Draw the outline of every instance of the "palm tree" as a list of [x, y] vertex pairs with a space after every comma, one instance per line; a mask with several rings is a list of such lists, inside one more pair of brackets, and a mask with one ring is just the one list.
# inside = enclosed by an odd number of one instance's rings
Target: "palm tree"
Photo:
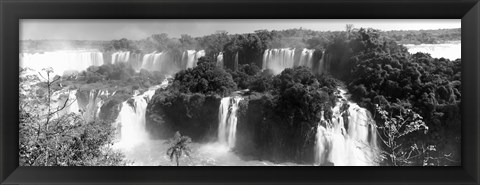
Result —
[[190, 156], [191, 150], [189, 146], [190, 143], [192, 142], [190, 137], [186, 136], [183, 136], [177, 131], [172, 139], [168, 140], [165, 144], [171, 144], [166, 153], [169, 158], [173, 161], [174, 157], [175, 158], [177, 166], [179, 166], [179, 160], [182, 156], [185, 153], [189, 158]]

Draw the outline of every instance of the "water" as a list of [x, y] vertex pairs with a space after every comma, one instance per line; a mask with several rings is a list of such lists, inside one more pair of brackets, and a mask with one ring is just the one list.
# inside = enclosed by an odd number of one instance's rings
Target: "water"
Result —
[[286, 68], [290, 68], [294, 67], [295, 57], [295, 49], [287, 48], [283, 48], [281, 49], [269, 49], [265, 50], [264, 55], [264, 59], [262, 67], [264, 69], [270, 69], [277, 73], [281, 72], [282, 71]]
[[218, 138], [218, 142], [229, 147], [227, 148], [234, 148], [236, 140], [237, 120], [237, 109], [238, 111], [240, 101], [244, 99], [238, 95], [234, 97], [226, 97], [221, 99], [221, 103], [219, 107], [219, 117]]
[[120, 51], [113, 53], [111, 56], [111, 64], [113, 64], [121, 62], [128, 62], [130, 58], [130, 52], [128, 51]]
[[[251, 160], [244, 159], [232, 152], [229, 147], [219, 143], [209, 143], [205, 144], [201, 143], [193, 143], [189, 146], [192, 150], [192, 154], [190, 157], [182, 156], [179, 161], [179, 166], [298, 166], [298, 164], [292, 163], [280, 163], [278, 164], [267, 161]], [[123, 152], [127, 159], [132, 162], [130, 165], [137, 166], [176, 166], [175, 161], [171, 161], [166, 154], [169, 145], [164, 143], [167, 140], [148, 140], [140, 144], [132, 146], [131, 150]]]
[[453, 43], [435, 44], [421, 44], [419, 45], [407, 44], [403, 46], [407, 47], [408, 51], [413, 54], [419, 52], [429, 53], [432, 57], [437, 58], [441, 58], [441, 57], [453, 60], [460, 58], [461, 58], [461, 42], [451, 42]]
[[[124, 102], [117, 121], [121, 124], [120, 139], [113, 147], [125, 154], [126, 160], [131, 163], [128, 165], [139, 166], [176, 166], [175, 162], [170, 160], [166, 153], [169, 145], [164, 143], [167, 140], [154, 140], [149, 138], [145, 128], [145, 119], [146, 103], [154, 93], [150, 90], [133, 98], [135, 107], [133, 107]], [[236, 111], [238, 108], [238, 103], [244, 98], [236, 96], [223, 98], [219, 109], [223, 111], [223, 115], [219, 117], [223, 122], [222, 132], [219, 132], [219, 141], [212, 143], [191, 143], [192, 154], [190, 157], [182, 156], [179, 161], [181, 166], [296, 166], [299, 164], [291, 163], [286, 163], [276, 164], [268, 161], [248, 160], [242, 158], [230, 150], [234, 147], [236, 130]], [[166, 87], [166, 83], [163, 84], [151, 89]]]
[[156, 52], [152, 52], [154, 53], [146, 54], [144, 55], [142, 61], [141, 69], [145, 69], [150, 71], [159, 70], [163, 65], [165, 63], [169, 61], [167, 55], [167, 53], [163, 52], [158, 53]]
[[[192, 50], [185, 51], [181, 57], [174, 56], [168, 52], [155, 52], [146, 54], [136, 53], [132, 53], [129, 51], [119, 51], [111, 53], [110, 59], [109, 57], [103, 55], [110, 55], [95, 51], [71, 50], [59, 50], [59, 51], [36, 53], [21, 53], [19, 56], [21, 68], [29, 67], [35, 71], [40, 71], [44, 68], [48, 67], [52, 67], [54, 71], [52, 76], [57, 75], [72, 74], [72, 72], [78, 72], [86, 70], [89, 66], [100, 66], [107, 63], [113, 64], [120, 63], [129, 63], [138, 73], [142, 68], [150, 71], [177, 71], [181, 69], [192, 68], [196, 66], [199, 58], [205, 56], [205, 51], [203, 50], [196, 51]], [[221, 53], [217, 56], [217, 61], [221, 61], [223, 64], [223, 54]]]
[[[376, 165], [374, 160], [377, 155], [375, 150], [377, 141], [374, 127], [370, 126], [373, 122], [370, 113], [356, 104], [348, 101], [345, 90], [340, 90], [340, 101], [347, 101], [349, 114], [347, 119], [343, 117], [343, 113], [340, 108], [342, 104], [338, 103], [333, 109], [334, 115], [332, 120], [323, 120], [317, 127], [316, 143], [315, 147], [316, 165], [333, 164], [337, 166], [344, 165]], [[175, 165], [165, 154], [168, 147], [164, 140], [151, 140], [145, 128], [145, 118], [146, 108], [156, 89], [168, 86], [168, 79], [162, 84], [151, 88], [143, 93], [138, 92], [128, 101], [123, 102], [118, 116], [113, 126], [119, 127], [117, 142], [112, 146], [126, 155], [127, 160], [133, 161], [133, 165]], [[193, 154], [191, 158], [184, 156], [180, 161], [180, 165], [197, 166], [201, 165], [226, 166], [246, 166], [299, 165], [294, 163], [287, 163], [277, 164], [270, 162], [246, 159], [239, 156], [232, 151], [235, 146], [237, 130], [237, 112], [240, 102], [244, 99], [240, 96], [221, 98], [219, 109], [218, 141], [211, 143], [192, 143]], [[32, 67], [36, 70], [40, 67], [51, 66], [60, 71], [85, 69], [91, 65], [100, 65], [104, 63], [101, 52], [65, 51], [36, 54], [24, 54], [20, 55], [23, 66]], [[69, 105], [63, 113], [77, 112], [82, 115], [88, 120], [93, 120], [98, 116], [104, 98], [114, 94], [104, 90], [90, 90], [87, 97], [79, 101], [77, 90], [58, 93], [59, 106], [69, 98]], [[263, 68], [271, 68], [277, 65], [281, 68], [293, 67], [297, 65], [313, 67], [313, 50], [303, 49], [300, 56], [295, 57], [295, 49], [280, 49], [266, 50], [264, 54]], [[143, 55], [141, 64], [142, 68], [152, 69], [156, 66], [161, 66], [167, 62], [167, 54], [161, 51]], [[196, 66], [199, 58], [205, 55], [204, 51], [189, 50], [183, 53], [182, 60], [187, 61], [187, 68]], [[117, 52], [112, 55], [112, 63], [130, 61], [132, 57], [129, 52]], [[325, 63], [322, 58], [319, 62], [319, 71], [325, 71]], [[223, 63], [223, 55], [221, 52], [217, 57], [217, 63]], [[235, 57], [238, 62], [238, 52]]]
[[196, 67], [199, 58], [205, 56], [205, 51], [203, 50], [198, 51], [192, 50], [188, 50], [184, 52], [182, 56], [182, 61], [185, 60], [187, 61], [186, 66], [187, 69], [190, 68]]
[[[305, 66], [313, 69], [314, 64], [313, 55], [315, 51], [314, 49], [308, 49], [304, 48], [300, 53], [300, 56], [296, 56], [296, 48], [283, 48], [279, 49], [268, 49], [264, 51], [262, 62], [262, 69], [268, 69], [272, 70], [276, 74], [278, 74], [287, 68], [292, 68], [298, 66]], [[323, 62], [323, 59], [319, 62]], [[318, 66], [322, 67], [323, 65]]]
[[86, 69], [91, 66], [99, 66], [104, 64], [103, 55], [101, 52], [91, 51], [53, 51], [55, 52], [33, 53], [24, 53], [20, 54], [20, 67], [24, 68], [28, 67], [36, 71], [40, 71], [44, 68], [48, 67], [52, 67], [54, 71], [54, 75], [62, 75], [67, 72], [72, 71], [81, 71]]
[[[367, 110], [358, 106], [357, 104], [347, 101], [346, 92], [345, 90], [340, 89], [339, 97], [340, 95], [339, 101], [333, 109], [332, 108], [333, 114], [332, 120], [324, 120], [322, 115], [322, 119], [317, 128], [315, 154], [315, 165], [321, 165], [350, 166], [373, 166], [377, 165], [378, 150], [375, 123], [370, 114]], [[341, 108], [345, 102], [348, 106], [348, 113]]]
[[[168, 80], [164, 80], [164, 82], [160, 85], [151, 87], [150, 89], [142, 94], [137, 94], [133, 97], [126, 101], [122, 103], [122, 107], [116, 120], [114, 124], [115, 127], [120, 127], [120, 134], [119, 139], [117, 143], [115, 143], [114, 148], [119, 149], [125, 152], [129, 152], [133, 148], [138, 145], [149, 141], [148, 134], [145, 129], [146, 120], [145, 115], [148, 102], [154, 94], [156, 89], [160, 88], [164, 88], [168, 84]], [[145, 152], [144, 150], [139, 152]]]
[[299, 66], [306, 66], [310, 68], [312, 68], [313, 64], [312, 65], [312, 60], [313, 54], [315, 50], [313, 49], [308, 49], [304, 48], [301, 53], [299, 64]]
[[224, 67], [224, 65], [223, 52], [221, 52], [217, 55], [216, 60], [216, 66], [222, 68]]

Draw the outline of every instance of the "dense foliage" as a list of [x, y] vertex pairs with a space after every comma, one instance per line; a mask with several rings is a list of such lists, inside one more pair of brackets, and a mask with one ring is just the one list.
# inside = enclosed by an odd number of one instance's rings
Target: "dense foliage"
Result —
[[184, 70], [177, 73], [173, 81], [172, 88], [182, 93], [192, 93], [213, 94], [217, 94], [223, 96], [227, 95], [236, 89], [236, 84], [232, 79], [231, 75], [224, 70], [217, 67], [214, 61], [207, 57], [203, 57], [199, 59], [196, 67], [191, 69]]
[[378, 30], [368, 29], [361, 29], [347, 37], [338, 37], [329, 48], [332, 61], [332, 75], [346, 81], [349, 91], [353, 94], [352, 98], [362, 106], [368, 108], [371, 112], [375, 112], [374, 104], [378, 104], [389, 113], [396, 114], [411, 109], [423, 117], [426, 125], [430, 128], [428, 134], [418, 134], [405, 138], [405, 146], [409, 146], [414, 144], [427, 146], [436, 145], [438, 157], [445, 156], [451, 157], [451, 161], [443, 161], [442, 164], [458, 164], [459, 159], [460, 135], [461, 122], [460, 115], [461, 84], [460, 80], [461, 72], [461, 60], [452, 61], [442, 58], [433, 58], [427, 54], [419, 53], [410, 55], [403, 46], [397, 44], [388, 38], [382, 37]]
[[67, 97], [53, 98], [54, 94], [60, 93], [59, 86], [61, 79], [59, 76], [51, 77], [52, 70], [47, 68], [41, 76], [25, 74], [25, 70], [21, 69], [20, 88], [20, 100], [19, 113], [20, 111], [19, 140], [19, 162], [21, 166], [100, 166], [125, 165], [122, 154], [116, 152], [110, 149], [113, 131], [110, 125], [100, 120], [88, 122], [78, 114], [65, 112], [67, 107], [76, 100], [70, 100], [66, 92]]
[[168, 137], [178, 130], [191, 137], [196, 141], [200, 141], [209, 140], [216, 132], [218, 117], [218, 109], [221, 97], [230, 95], [237, 87], [236, 83], [233, 81], [232, 76], [223, 69], [216, 66], [214, 62], [208, 57], [200, 58], [196, 67], [178, 72], [175, 76], [170, 86], [163, 90], [157, 90], [157, 91], [147, 107], [147, 127], [154, 136], [163, 138]]
[[[258, 79], [265, 79], [271, 82], [271, 87], [267, 88], [260, 88], [262, 93], [256, 91], [241, 104], [239, 116], [237, 148], [239, 152], [252, 155], [261, 159], [280, 161], [313, 162], [313, 146], [315, 139], [316, 126], [321, 119], [320, 111], [326, 111], [325, 118], [331, 116], [331, 109], [335, 104], [336, 98], [333, 94], [339, 84], [336, 80], [327, 76], [321, 76], [312, 74], [310, 69], [303, 67], [297, 67], [292, 69], [286, 69], [280, 74], [276, 76], [272, 76], [267, 74], [259, 74]], [[258, 80], [253, 84], [258, 84]]]

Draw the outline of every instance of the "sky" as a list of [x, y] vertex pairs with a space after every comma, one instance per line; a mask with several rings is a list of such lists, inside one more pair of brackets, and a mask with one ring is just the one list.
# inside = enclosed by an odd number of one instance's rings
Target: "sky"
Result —
[[179, 38], [181, 34], [187, 34], [195, 37], [207, 35], [220, 31], [226, 31], [231, 34], [244, 33], [251, 33], [256, 30], [264, 29], [271, 30], [282, 30], [296, 28], [300, 28], [309, 29], [317, 31], [344, 31], [346, 24], [353, 24], [355, 28], [368, 27], [386, 31], [393, 30], [416, 30], [457, 28], [461, 28], [461, 19], [404, 19], [400, 20], [390, 19], [285, 19], [178, 19], [158, 19], [154, 20], [146, 19], [137, 20], [129, 19], [121, 20], [77, 19], [24, 19], [20, 21], [20, 40], [37, 40], [48, 39], [71, 40], [111, 40], [125, 38], [133, 40], [138, 40], [146, 38], [153, 34], [166, 33], [171, 37]]

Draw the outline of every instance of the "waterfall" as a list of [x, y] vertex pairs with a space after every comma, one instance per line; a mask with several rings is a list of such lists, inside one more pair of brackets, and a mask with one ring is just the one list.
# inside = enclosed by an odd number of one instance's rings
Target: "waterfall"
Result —
[[130, 52], [128, 51], [120, 51], [113, 53], [111, 59], [111, 64], [113, 64], [121, 62], [128, 62], [130, 58]]
[[183, 61], [185, 57], [187, 61], [186, 64], [187, 64], [186, 66], [187, 70], [188, 68], [192, 68], [197, 66], [198, 59], [201, 57], [205, 56], [205, 51], [203, 50], [198, 51], [192, 50], [188, 50], [184, 52], [182, 57], [182, 61]]
[[144, 55], [142, 61], [141, 69], [145, 69], [150, 71], [159, 70], [163, 67], [166, 62], [168, 62], [167, 54], [164, 52], [156, 53], [158, 52], [152, 52], [154, 53], [146, 54]]
[[299, 57], [295, 57], [295, 48], [282, 48], [280, 49], [268, 49], [264, 51], [262, 62], [262, 69], [269, 69], [273, 71], [278, 74], [282, 71], [287, 68], [294, 68], [298, 63], [298, 66], [306, 66], [312, 68], [313, 64], [313, 53], [316, 51], [313, 49], [303, 49]]
[[83, 116], [86, 121], [92, 121], [99, 117], [98, 116], [100, 112], [100, 110], [104, 102], [103, 101], [104, 99], [109, 97], [110, 95], [107, 90], [103, 90], [93, 89], [91, 90], [90, 90], [87, 102], [87, 104], [83, 106]]
[[262, 62], [262, 70], [266, 70], [267, 68], [267, 60], [269, 55], [269, 51], [268, 49], [264, 51]]
[[205, 51], [203, 50], [201, 50], [195, 53], [194, 66], [195, 68], [197, 65], [198, 59], [204, 56], [205, 56]]
[[140, 53], [132, 53], [128, 62], [129, 62], [133, 69], [138, 72], [142, 69], [143, 59], [144, 54]]
[[239, 69], [238, 68], [239, 62], [238, 64], [239, 60], [239, 56], [238, 51], [235, 55], [234, 62], [234, 69], [235, 71]]
[[119, 132], [119, 139], [115, 146], [116, 147], [124, 149], [130, 149], [134, 146], [145, 142], [149, 139], [148, 136], [145, 125], [146, 125], [146, 120], [145, 116], [148, 103], [152, 98], [156, 90], [160, 88], [166, 88], [168, 85], [168, 77], [162, 83], [162, 84], [150, 87], [148, 90], [141, 94], [137, 94], [133, 97], [123, 103], [118, 116], [114, 124], [115, 127], [120, 127]]
[[221, 99], [221, 103], [219, 107], [219, 119], [218, 136], [218, 140], [220, 144], [226, 145], [230, 148], [234, 148], [236, 140], [237, 120], [237, 113], [239, 102], [244, 99], [238, 95], [234, 97], [226, 97]]
[[91, 51], [54, 51], [56, 52], [33, 53], [23, 53], [19, 55], [20, 61], [20, 67], [24, 68], [28, 67], [36, 71], [40, 71], [44, 68], [49, 67], [53, 68], [54, 72], [53, 75], [62, 75], [70, 71], [81, 71], [86, 69], [91, 66], [99, 66], [104, 64], [103, 58], [103, 54], [101, 52]]
[[195, 54], [195, 50], [188, 50], [184, 52], [185, 55], [187, 59], [187, 63], [186, 68], [189, 69], [187, 68], [192, 68], [194, 67], [195, 57], [194, 59]]
[[378, 149], [377, 142], [375, 123], [370, 114], [366, 109], [360, 107], [356, 104], [346, 100], [346, 91], [341, 89], [340, 90], [340, 100], [332, 110], [333, 114], [332, 120], [324, 120], [322, 112], [322, 119], [317, 127], [315, 151], [315, 163], [318, 165], [352, 166], [369, 166], [376, 165], [377, 149]]
[[328, 73], [328, 69], [326, 69], [325, 62], [325, 51], [322, 51], [322, 56], [319, 62], [318, 69], [317, 73], [322, 74], [326, 73], [327, 71]]
[[223, 54], [223, 52], [219, 52], [216, 58], [216, 66], [222, 68], [224, 67]]
[[122, 146], [127, 148], [134, 145], [141, 143], [147, 139], [147, 134], [145, 128], [145, 116], [147, 104], [146, 100], [141, 96], [136, 96], [132, 98], [133, 102], [133, 106], [126, 101], [122, 103], [122, 107], [117, 118], [116, 122], [118, 122], [120, 126], [120, 139], [118, 143], [119, 146]]
[[313, 49], [308, 49], [304, 48], [301, 53], [299, 64], [299, 66], [306, 66], [310, 68], [312, 68], [313, 64], [312, 62], [313, 54], [315, 50]]
[[145, 54], [142, 59], [141, 69], [152, 69], [153, 67], [154, 60], [155, 56], [155, 52], [152, 53], [146, 54]]

